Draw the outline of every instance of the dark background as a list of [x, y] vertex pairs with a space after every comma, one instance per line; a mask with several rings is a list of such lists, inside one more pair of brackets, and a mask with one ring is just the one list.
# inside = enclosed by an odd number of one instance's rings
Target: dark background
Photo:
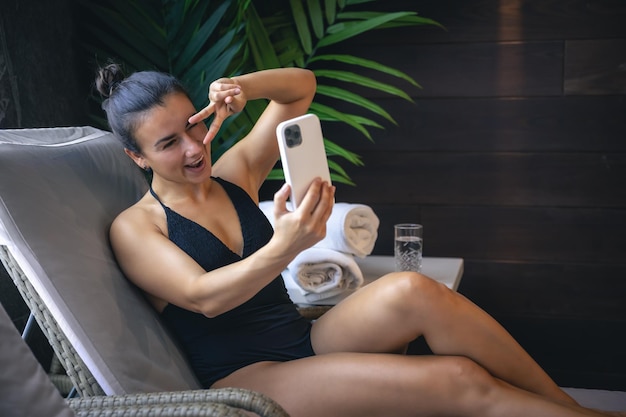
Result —
[[[403, 86], [416, 102], [410, 103], [378, 92], [361, 91], [384, 106], [398, 122], [398, 127], [384, 121], [385, 129], [372, 131], [373, 144], [346, 126], [324, 125], [325, 135], [362, 156], [366, 166], [347, 168], [357, 187], [338, 185], [337, 200], [370, 204], [382, 221], [374, 254], [392, 254], [392, 224], [399, 222], [421, 222], [425, 229], [425, 256], [465, 258], [465, 273], [459, 290], [491, 314], [507, 328], [561, 386], [626, 390], [626, 192], [626, 3], [620, 0], [500, 0], [385, 1], [381, 7], [390, 10], [414, 10], [439, 22], [447, 28], [417, 27], [378, 31], [334, 47], [332, 51], [364, 56], [407, 72], [422, 85], [423, 89]], [[0, 7], [0, 127], [36, 127], [90, 124], [85, 110], [93, 71], [92, 60], [85, 58], [77, 44], [75, 6], [68, 0], [2, 0]], [[14, 317], [24, 319], [24, 312], [13, 296], [8, 278], [0, 277], [1, 298]], [[279, 183], [268, 183], [262, 191], [268, 199]]]

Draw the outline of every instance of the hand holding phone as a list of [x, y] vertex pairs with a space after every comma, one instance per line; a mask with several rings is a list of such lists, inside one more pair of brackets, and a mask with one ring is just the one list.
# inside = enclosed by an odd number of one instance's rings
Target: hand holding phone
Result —
[[277, 135], [282, 165], [286, 182], [291, 186], [291, 193], [290, 200], [295, 210], [302, 200], [313, 180], [317, 177], [331, 184], [331, 179], [324, 146], [321, 124], [318, 117], [313, 114], [307, 114], [280, 123], [277, 127]]

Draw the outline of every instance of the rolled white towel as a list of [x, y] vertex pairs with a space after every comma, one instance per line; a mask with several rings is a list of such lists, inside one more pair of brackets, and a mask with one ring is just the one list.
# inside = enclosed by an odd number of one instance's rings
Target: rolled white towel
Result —
[[305, 290], [297, 284], [295, 279], [291, 274], [289, 270], [285, 270], [282, 274], [289, 297], [296, 304], [324, 304], [324, 300], [330, 299], [344, 292], [344, 290], [338, 289], [330, 290], [323, 293], [317, 293], [309, 292]]
[[355, 260], [351, 255], [328, 249], [313, 247], [301, 252], [287, 267], [283, 274], [283, 279], [292, 299], [296, 303], [300, 302], [309, 303], [334, 296], [342, 292], [359, 288], [363, 283], [363, 274]]
[[[362, 258], [371, 254], [378, 236], [379, 219], [370, 206], [362, 204], [339, 202], [334, 205], [333, 210], [327, 224], [327, 236], [313, 247], [330, 249], [354, 255]], [[273, 201], [262, 201], [259, 206], [272, 225], [274, 221], [273, 206]]]
[[315, 245], [316, 247], [333, 249], [342, 252], [349, 253], [362, 258], [370, 254], [374, 247], [378, 234], [379, 219], [371, 208], [367, 205], [341, 202], [335, 204], [332, 212], [327, 224], [327, 233], [326, 237]]

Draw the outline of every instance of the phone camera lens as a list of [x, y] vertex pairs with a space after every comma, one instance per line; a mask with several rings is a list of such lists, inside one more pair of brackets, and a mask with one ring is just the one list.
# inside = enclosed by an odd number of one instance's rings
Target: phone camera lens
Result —
[[300, 126], [296, 124], [285, 128], [285, 139], [286, 145], [290, 148], [298, 146], [302, 143], [302, 139]]

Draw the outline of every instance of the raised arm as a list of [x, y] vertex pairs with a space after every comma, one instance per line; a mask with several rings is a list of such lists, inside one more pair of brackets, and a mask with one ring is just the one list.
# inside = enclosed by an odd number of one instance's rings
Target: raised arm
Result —
[[221, 157], [214, 167], [215, 174], [234, 182], [243, 187], [254, 197], [259, 188], [278, 159], [279, 155], [275, 132], [277, 125], [283, 121], [306, 113], [314, 97], [316, 86], [315, 77], [311, 71], [298, 68], [282, 68], [255, 72], [231, 78], [223, 78], [212, 83], [209, 94], [210, 104], [189, 119], [191, 124], [216, 114], [205, 139], [205, 143], [213, 139], [225, 119], [231, 115], [241, 111], [248, 100], [263, 99], [270, 100], [269, 104], [248, 135]]

